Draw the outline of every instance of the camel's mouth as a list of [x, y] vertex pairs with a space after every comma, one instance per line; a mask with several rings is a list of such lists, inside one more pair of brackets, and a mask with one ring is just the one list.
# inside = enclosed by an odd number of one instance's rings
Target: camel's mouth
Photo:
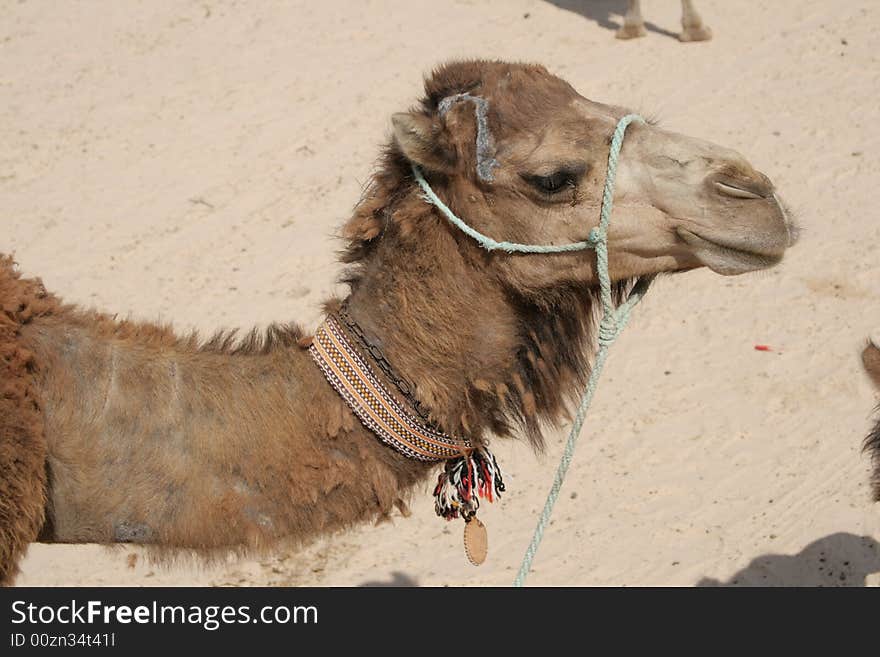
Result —
[[782, 253], [761, 253], [744, 249], [742, 245], [731, 246], [714, 239], [710, 240], [682, 227], [677, 227], [676, 234], [693, 249], [694, 256], [706, 266], [717, 273], [724, 275], [735, 275], [771, 267], [779, 263], [782, 259]]

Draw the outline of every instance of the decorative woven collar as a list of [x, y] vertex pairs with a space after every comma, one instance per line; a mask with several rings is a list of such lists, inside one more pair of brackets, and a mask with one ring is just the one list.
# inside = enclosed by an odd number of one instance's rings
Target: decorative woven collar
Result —
[[350, 342], [336, 316], [328, 316], [315, 335], [309, 350], [328, 380], [362, 422], [384, 442], [409, 458], [427, 462], [435, 462], [467, 455], [473, 448], [468, 439], [457, 439], [424, 426], [395, 399]]
[[364, 425], [384, 443], [408, 458], [429, 463], [445, 461], [446, 465], [438, 480], [434, 493], [436, 514], [448, 519], [461, 516], [469, 521], [477, 512], [480, 497], [493, 501], [504, 489], [501, 473], [495, 458], [484, 445], [474, 445], [468, 438], [456, 438], [427, 426], [418, 418], [406, 410], [391, 394], [366, 360], [351, 343], [339, 319], [330, 314], [315, 333], [309, 352], [329, 382]]

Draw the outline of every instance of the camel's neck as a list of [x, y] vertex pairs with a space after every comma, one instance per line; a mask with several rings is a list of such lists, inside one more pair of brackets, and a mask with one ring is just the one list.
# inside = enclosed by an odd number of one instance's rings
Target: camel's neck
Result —
[[589, 323], [584, 307], [590, 296], [583, 291], [561, 294], [555, 303], [541, 311], [507, 291], [494, 270], [494, 257], [467, 251], [467, 245], [429, 210], [420, 220], [418, 240], [382, 240], [366, 262], [348, 300], [349, 313], [372, 342], [379, 346], [398, 375], [413, 384], [417, 398], [430, 410], [434, 420], [447, 432], [479, 439], [485, 431], [508, 435], [514, 423], [523, 425], [533, 439], [540, 441], [538, 419], [556, 420], [563, 410], [563, 397], [583, 375], [585, 367], [582, 343]]
[[396, 260], [392, 263], [366, 275], [353, 292], [348, 302], [349, 315], [361, 326], [367, 338], [382, 350], [395, 372], [414, 385], [416, 397], [426, 406], [444, 429], [451, 432], [472, 429], [482, 420], [470, 416], [468, 394], [476, 379], [495, 380], [501, 375], [504, 363], [515, 351], [515, 328], [510, 311], [496, 286], [489, 279], [473, 277], [473, 271], [466, 271], [464, 264], [411, 259]]
[[301, 541], [392, 513], [395, 505], [402, 507], [412, 487], [430, 474], [431, 466], [408, 459], [381, 444], [346, 408], [342, 399], [329, 386], [305, 350], [296, 344], [297, 330], [275, 329], [266, 340], [271, 347], [235, 354], [221, 348], [198, 350], [153, 326], [130, 326], [123, 332], [111, 320], [65, 310], [64, 314], [24, 326], [21, 339], [42, 366], [35, 383], [45, 424], [50, 478], [49, 523], [42, 534], [45, 541], [106, 543], [128, 541], [205, 549], [238, 546], [264, 546], [281, 537]]

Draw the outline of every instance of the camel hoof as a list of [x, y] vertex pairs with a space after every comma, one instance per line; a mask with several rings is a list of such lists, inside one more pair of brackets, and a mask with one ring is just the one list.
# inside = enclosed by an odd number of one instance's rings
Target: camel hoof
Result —
[[624, 24], [616, 33], [615, 38], [625, 40], [642, 37], [646, 36], [646, 31], [643, 24]]
[[694, 42], [711, 40], [712, 36], [712, 30], [707, 26], [692, 27], [694, 26], [683, 29], [679, 36], [679, 40], [683, 42]]

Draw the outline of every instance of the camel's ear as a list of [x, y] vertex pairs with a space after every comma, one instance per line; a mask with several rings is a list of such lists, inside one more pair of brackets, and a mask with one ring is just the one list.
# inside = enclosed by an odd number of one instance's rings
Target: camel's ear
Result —
[[455, 156], [441, 125], [430, 117], [422, 114], [406, 113], [395, 113], [392, 117], [395, 142], [405, 157], [425, 170], [449, 174], [453, 172]]
[[862, 354], [863, 363], [866, 371], [874, 384], [880, 391], [880, 346], [877, 346], [880, 341], [880, 336], [873, 336], [872, 334], [871, 339]]

